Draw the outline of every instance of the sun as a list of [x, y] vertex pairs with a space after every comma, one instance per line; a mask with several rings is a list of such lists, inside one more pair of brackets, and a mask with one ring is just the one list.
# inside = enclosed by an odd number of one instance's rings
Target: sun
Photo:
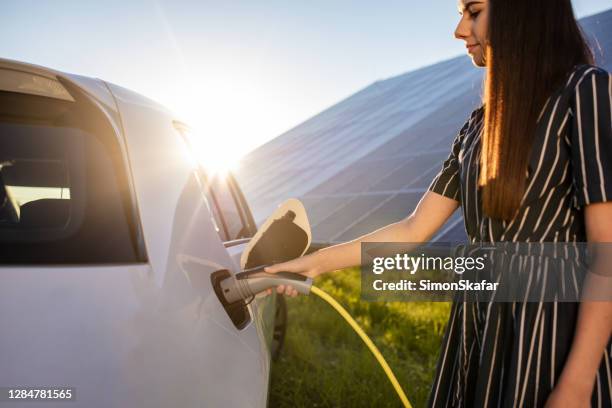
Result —
[[210, 173], [226, 172], [238, 169], [241, 157], [253, 148], [253, 133], [257, 123], [257, 119], [262, 117], [261, 105], [254, 102], [260, 99], [256, 91], [245, 86], [237, 86], [237, 79], [225, 74], [214, 75], [185, 76], [169, 98], [172, 109], [182, 121], [181, 130], [197, 163]]
[[185, 158], [195, 167], [203, 168], [210, 177], [214, 174], [224, 174], [237, 170], [239, 166], [239, 158], [236, 153], [231, 147], [231, 143], [226, 143], [223, 138], [219, 139], [204, 136], [202, 132], [181, 121], [174, 121], [174, 126], [184, 140], [186, 149]]
[[197, 69], [187, 69], [172, 85], [166, 84], [160, 98], [189, 126], [188, 136], [192, 151], [201, 165], [211, 171], [225, 171], [238, 169], [243, 158], [290, 127], [293, 119], [298, 120], [294, 106], [300, 101], [287, 101], [283, 89], [263, 81], [256, 75], [249, 71], [216, 67], [202, 62]]

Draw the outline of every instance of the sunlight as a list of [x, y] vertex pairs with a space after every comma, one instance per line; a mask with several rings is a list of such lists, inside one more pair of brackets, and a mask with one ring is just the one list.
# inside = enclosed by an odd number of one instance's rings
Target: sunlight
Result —
[[[181, 131], [189, 144], [191, 152], [197, 164], [203, 167], [208, 174], [229, 172], [238, 168], [240, 158], [245, 152], [242, 145], [237, 139], [236, 130], [232, 123], [239, 119], [230, 120], [225, 110], [232, 108], [232, 101], [224, 96], [224, 91], [218, 82], [192, 76], [192, 77], [184, 80], [175, 90], [173, 107], [180, 117], [185, 119], [188, 128]], [[247, 129], [238, 129], [239, 133]]]
[[208, 175], [217, 174], [223, 174], [227, 172], [237, 170], [239, 166], [239, 158], [236, 151], [233, 147], [231, 141], [223, 137], [206, 137], [203, 132], [195, 126], [191, 132], [192, 146], [193, 153], [197, 161], [206, 171]]
[[199, 167], [203, 168], [208, 175], [219, 174], [224, 174], [230, 171], [238, 170], [238, 160], [234, 158], [234, 154], [231, 150], [229, 144], [220, 143], [212, 138], [207, 138], [203, 136], [201, 131], [182, 122], [174, 121], [174, 128], [180, 133], [185, 143], [185, 159], [188, 160], [193, 168]]
[[207, 173], [223, 173], [237, 169], [239, 164], [239, 159], [245, 152], [240, 149], [240, 144], [232, 137], [228, 133], [228, 129], [224, 129], [222, 125], [218, 123], [218, 119], [215, 119], [215, 115], [210, 116], [206, 114], [205, 101], [200, 100], [191, 93], [181, 98], [181, 105], [186, 105], [180, 110], [181, 117], [185, 117], [189, 129], [183, 132], [189, 143], [191, 152], [195, 161], [205, 169]]
[[278, 90], [264, 84], [255, 76], [238, 70], [222, 69], [209, 65], [199, 71], [200, 76], [186, 69], [186, 74], [167, 92], [164, 98], [172, 108], [190, 128], [189, 136], [193, 151], [199, 163], [209, 171], [220, 171], [237, 170], [240, 165], [240, 158], [263, 143], [281, 133], [286, 125], [280, 126], [276, 122], [295, 116], [294, 107], [278, 94]]

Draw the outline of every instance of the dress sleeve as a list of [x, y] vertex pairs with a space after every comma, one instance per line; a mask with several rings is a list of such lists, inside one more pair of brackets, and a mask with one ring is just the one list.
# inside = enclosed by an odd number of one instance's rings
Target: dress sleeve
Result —
[[458, 159], [463, 140], [471, 124], [474, 114], [472, 114], [470, 118], [463, 126], [455, 138], [452, 145], [448, 158], [444, 161], [440, 170], [429, 185], [428, 190], [442, 195], [455, 200], [461, 203], [459, 163]]
[[574, 204], [577, 208], [596, 202], [612, 201], [612, 77], [609, 73], [602, 69], [594, 67], [585, 72], [575, 89], [571, 105], [571, 117], [572, 121], [571, 136], [571, 163], [575, 191]]

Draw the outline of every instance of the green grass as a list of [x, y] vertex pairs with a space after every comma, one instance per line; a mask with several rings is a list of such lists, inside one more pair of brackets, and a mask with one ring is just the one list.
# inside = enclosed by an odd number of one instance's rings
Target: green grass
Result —
[[[320, 298], [313, 295], [307, 297], [287, 298], [288, 312], [288, 325], [284, 348], [279, 359], [272, 364], [269, 407], [394, 407], [401, 406], [399, 399], [379, 364], [358, 336], [335, 310]], [[448, 319], [450, 307], [449, 303], [403, 302], [365, 302], [360, 300], [360, 272], [356, 268], [324, 275], [315, 281], [315, 285], [326, 291], [342, 304], [364, 329], [378, 347], [391, 367], [411, 402], [414, 408], [424, 407], [432, 380], [444, 328]]]

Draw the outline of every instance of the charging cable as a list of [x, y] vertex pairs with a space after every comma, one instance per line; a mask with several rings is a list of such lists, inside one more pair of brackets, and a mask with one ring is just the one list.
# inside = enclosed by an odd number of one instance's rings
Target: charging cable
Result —
[[404, 391], [398, 381], [392, 370], [377, 347], [358, 324], [352, 316], [347, 312], [345, 308], [326, 292], [315, 286], [311, 286], [311, 292], [323, 299], [335, 309], [347, 322], [359, 336], [367, 346], [383, 369], [389, 380], [393, 386], [404, 407], [411, 408], [412, 407]]

